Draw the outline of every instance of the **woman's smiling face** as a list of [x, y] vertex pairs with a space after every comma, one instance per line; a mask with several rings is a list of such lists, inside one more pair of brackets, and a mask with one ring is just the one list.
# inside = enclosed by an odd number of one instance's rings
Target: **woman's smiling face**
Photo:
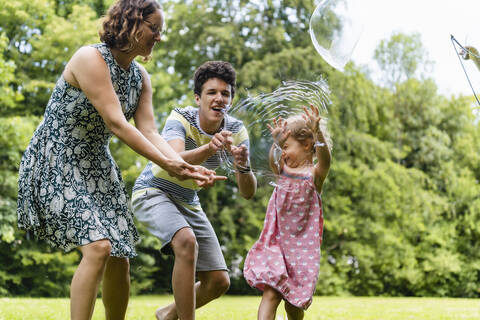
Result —
[[148, 16], [144, 18], [142, 29], [142, 34], [138, 42], [139, 51], [139, 55], [144, 56], [149, 56], [152, 52], [155, 44], [161, 40], [161, 35], [163, 31], [164, 25], [164, 16], [162, 10], [158, 9]]

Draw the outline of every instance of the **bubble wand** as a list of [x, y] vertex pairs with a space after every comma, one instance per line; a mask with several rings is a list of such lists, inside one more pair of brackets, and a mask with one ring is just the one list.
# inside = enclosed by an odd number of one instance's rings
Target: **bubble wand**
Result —
[[451, 38], [452, 44], [457, 55], [463, 70], [465, 74], [470, 87], [472, 91], [479, 106], [480, 106], [480, 102], [476, 94], [469, 77], [464, 66], [461, 55], [460, 54], [457, 49], [457, 46], [461, 48], [464, 56], [464, 59], [467, 55], [471, 55], [477, 58], [480, 58], [480, 56], [479, 56], [463, 46], [457, 41], [453, 35], [451, 35]]

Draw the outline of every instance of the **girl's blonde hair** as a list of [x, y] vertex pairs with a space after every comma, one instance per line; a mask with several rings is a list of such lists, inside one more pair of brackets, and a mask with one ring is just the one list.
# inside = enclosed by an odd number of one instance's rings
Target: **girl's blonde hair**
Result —
[[[291, 131], [290, 136], [296, 140], [302, 143], [306, 143], [310, 140], [312, 148], [311, 149], [311, 153], [316, 153], [313, 144], [315, 143], [312, 130], [308, 127], [306, 122], [302, 115], [295, 115], [287, 118], [287, 129]], [[327, 121], [325, 118], [321, 118], [319, 125], [319, 128], [323, 135], [328, 147], [330, 151], [333, 144], [329, 133], [327, 127]]]

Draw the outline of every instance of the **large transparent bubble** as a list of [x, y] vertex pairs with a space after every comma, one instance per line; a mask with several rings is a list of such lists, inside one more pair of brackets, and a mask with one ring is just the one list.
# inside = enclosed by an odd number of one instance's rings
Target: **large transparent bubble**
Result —
[[[310, 35], [313, 43], [316, 49], [326, 62], [336, 69], [343, 72], [345, 65], [350, 59], [364, 29], [362, 14], [361, 0], [324, 0], [319, 3], [311, 17], [310, 22]], [[363, 0], [363, 6], [367, 5]]]
[[[276, 177], [269, 165], [269, 152], [273, 142], [270, 132], [266, 124], [272, 125], [273, 118], [281, 117], [285, 119], [292, 115], [303, 113], [303, 106], [308, 106], [311, 104], [318, 108], [323, 119], [327, 119], [327, 107], [330, 102], [328, 85], [323, 79], [315, 82], [307, 81], [284, 81], [281, 86], [271, 93], [266, 93], [253, 96], [249, 96], [230, 108], [228, 114], [238, 119], [243, 121], [249, 135], [250, 141], [250, 156], [251, 166], [258, 180], [259, 185], [272, 184], [276, 182]], [[226, 175], [233, 179], [235, 170], [233, 166], [233, 160], [231, 156], [227, 151], [223, 151], [221, 155], [221, 167]]]

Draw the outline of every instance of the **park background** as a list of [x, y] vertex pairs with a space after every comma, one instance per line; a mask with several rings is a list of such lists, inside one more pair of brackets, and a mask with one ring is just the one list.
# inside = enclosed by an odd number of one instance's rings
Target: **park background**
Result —
[[[273, 91], [286, 80], [327, 80], [331, 90], [328, 120], [334, 143], [332, 166], [323, 191], [325, 225], [320, 273], [316, 291], [317, 295], [390, 296], [479, 297], [480, 247], [480, 187], [479, 122], [472, 96], [441, 95], [431, 75], [433, 66], [418, 34], [392, 33], [391, 37], [379, 42], [372, 59], [383, 74], [374, 82], [368, 66], [349, 63], [343, 73], [332, 68], [322, 60], [313, 47], [308, 32], [308, 22], [316, 3], [312, 0], [194, 0], [170, 1], [163, 3], [168, 29], [162, 41], [156, 45], [152, 60], [144, 64], [151, 76], [154, 93], [153, 102], [159, 128], [173, 107], [193, 105], [192, 78], [194, 69], [206, 60], [229, 60], [238, 72], [238, 90], [234, 104], [251, 95]], [[80, 46], [98, 42], [99, 19], [112, 2], [108, 0], [17, 0], [1, 2], [0, 12], [0, 296], [68, 297], [70, 281], [80, 258], [78, 251], [65, 254], [27, 237], [16, 225], [17, 178], [20, 158], [43, 114], [51, 92], [67, 61]], [[230, 294], [256, 294], [242, 278], [243, 258], [261, 231], [266, 206], [273, 188], [264, 183], [252, 200], [244, 200], [238, 194], [234, 183], [230, 180], [200, 192], [203, 206], [219, 237], [231, 275]], [[159, 254], [160, 242], [139, 226], [143, 238], [137, 247], [139, 256], [131, 261], [132, 295], [171, 293], [170, 277], [173, 260]], [[114, 138], [109, 147], [120, 168], [129, 191], [147, 161]], [[332, 32], [336, 25], [332, 16], [331, 24], [325, 26], [325, 34]]]

